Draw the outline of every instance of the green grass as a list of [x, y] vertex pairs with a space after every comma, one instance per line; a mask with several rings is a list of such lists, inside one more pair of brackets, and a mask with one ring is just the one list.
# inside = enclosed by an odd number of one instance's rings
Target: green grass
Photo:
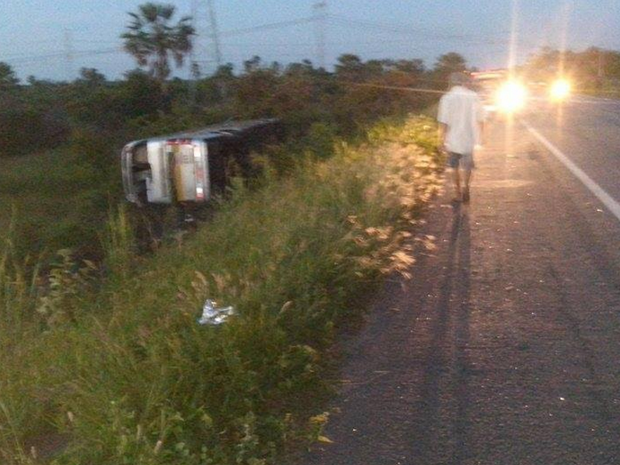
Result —
[[0, 173], [0, 231], [7, 231], [11, 222], [16, 232], [13, 238], [16, 253], [22, 256], [48, 254], [63, 248], [71, 248], [90, 256], [97, 256], [101, 254], [98, 237], [105, 223], [109, 200], [118, 197], [119, 191], [117, 180], [121, 176], [118, 160], [113, 154], [108, 142], [95, 135], [77, 134], [71, 143], [61, 148], [43, 153], [11, 158], [2, 158], [3, 168]]
[[[326, 417], [307, 412], [308, 399], [327, 389], [325, 370], [328, 350], [343, 323], [364, 311], [363, 298], [388, 272], [407, 273], [413, 260], [409, 232], [419, 212], [439, 186], [440, 168], [435, 150], [435, 127], [429, 118], [414, 118], [398, 128], [391, 123], [378, 124], [368, 133], [368, 142], [355, 147], [337, 142], [334, 157], [321, 162], [307, 157], [284, 179], [267, 168], [262, 189], [250, 192], [239, 188], [211, 222], [183, 242], [170, 244], [149, 258], [134, 256], [130, 228], [123, 210], [112, 212], [108, 230], [103, 236], [108, 255], [106, 283], [99, 284], [92, 263], [76, 263], [64, 252], [51, 272], [51, 284], [43, 294], [38, 277], [28, 281], [12, 259], [9, 247], [0, 271], [0, 462], [7, 465], [45, 463], [43, 443], [55, 441], [66, 446], [55, 459], [56, 465], [259, 464], [272, 462], [286, 443], [316, 438]], [[238, 314], [220, 328], [196, 324], [206, 297], [236, 308]]]

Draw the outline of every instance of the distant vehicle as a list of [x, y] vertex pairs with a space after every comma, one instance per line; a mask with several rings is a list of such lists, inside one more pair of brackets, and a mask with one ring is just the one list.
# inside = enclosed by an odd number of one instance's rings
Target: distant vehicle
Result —
[[236, 170], [242, 176], [248, 176], [253, 168], [249, 154], [267, 144], [276, 142], [282, 138], [283, 128], [278, 119], [263, 119], [258, 120], [231, 122], [210, 126], [199, 130], [139, 140], [128, 143], [122, 150], [121, 158], [123, 183], [125, 195], [128, 201], [140, 206], [152, 204], [166, 205], [175, 204], [203, 204], [209, 201], [214, 194], [224, 192]]
[[500, 69], [498, 70], [494, 70], [475, 72], [471, 73], [474, 87], [482, 99], [487, 115], [491, 115], [495, 113], [497, 109], [497, 94], [501, 86], [507, 79], [508, 75], [507, 70]]
[[499, 113], [505, 115], [509, 115], [517, 113], [524, 109], [527, 103], [528, 97], [528, 92], [527, 88], [519, 78], [509, 74], [508, 70], [496, 70], [472, 73], [472, 78], [476, 88], [484, 102], [485, 110], [489, 116]]
[[572, 93], [572, 83], [568, 79], [560, 77], [555, 80], [549, 87], [549, 93], [548, 91], [549, 99], [554, 103], [562, 103], [569, 99]]

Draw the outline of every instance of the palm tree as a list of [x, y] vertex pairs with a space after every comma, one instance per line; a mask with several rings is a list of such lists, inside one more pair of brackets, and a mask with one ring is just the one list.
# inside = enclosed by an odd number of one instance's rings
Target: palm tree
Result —
[[139, 6], [137, 13], [129, 13], [133, 20], [127, 27], [128, 31], [120, 36], [124, 41], [124, 49], [136, 58], [139, 66], [148, 66], [152, 76], [162, 83], [170, 74], [171, 70], [169, 62], [171, 55], [178, 67], [182, 66], [186, 54], [192, 50], [192, 36], [196, 33], [191, 23], [191, 17], [182, 17], [175, 26], [170, 24], [176, 10], [175, 6], [167, 4], [159, 4], [150, 2]]

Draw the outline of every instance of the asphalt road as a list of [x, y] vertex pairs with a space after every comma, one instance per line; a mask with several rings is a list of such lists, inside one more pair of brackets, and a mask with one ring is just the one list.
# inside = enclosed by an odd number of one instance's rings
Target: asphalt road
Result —
[[[339, 392], [331, 406], [333, 413], [325, 432], [334, 444], [320, 444], [293, 461], [298, 465], [439, 465], [620, 465], [620, 225], [620, 221], [518, 120], [510, 129], [502, 120], [491, 123], [487, 148], [479, 156], [470, 206], [451, 207], [448, 192], [427, 212], [428, 223], [420, 233], [436, 236], [437, 250], [430, 252], [419, 251], [411, 282], [392, 278], [373, 302], [363, 329], [342, 341], [343, 361]], [[620, 103], [583, 98], [566, 105], [559, 121], [557, 109], [538, 103], [522, 116], [532, 128], [571, 160], [616, 201], [620, 201]]]
[[620, 100], [575, 96], [561, 107], [550, 106], [541, 101], [532, 103], [530, 110], [523, 117], [539, 130], [541, 134], [565, 154], [602, 188], [620, 203]]

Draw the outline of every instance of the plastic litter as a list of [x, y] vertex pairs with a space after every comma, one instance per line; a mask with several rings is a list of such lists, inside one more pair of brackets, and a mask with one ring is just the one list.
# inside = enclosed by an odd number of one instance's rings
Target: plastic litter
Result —
[[202, 316], [198, 320], [199, 325], [210, 325], [217, 326], [226, 322], [229, 317], [235, 314], [235, 310], [233, 306], [222, 307], [218, 307], [217, 302], [210, 299], [207, 299], [203, 307], [203, 311]]

